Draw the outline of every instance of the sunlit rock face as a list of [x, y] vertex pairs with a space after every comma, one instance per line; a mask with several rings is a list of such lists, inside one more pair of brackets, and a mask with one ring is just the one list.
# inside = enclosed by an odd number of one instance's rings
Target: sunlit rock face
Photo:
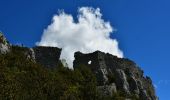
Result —
[[0, 33], [0, 54], [4, 54], [10, 51], [10, 44], [9, 43], [1, 32]]
[[80, 66], [86, 66], [91, 69], [91, 70], [95, 75], [97, 79], [98, 87], [99, 91], [102, 92], [103, 95], [112, 95], [112, 94], [117, 92], [117, 91], [121, 92], [120, 91], [126, 95], [127, 95], [127, 100], [129, 95], [133, 95], [142, 100], [157, 100], [157, 98], [155, 94], [155, 91], [151, 80], [147, 75], [146, 78], [143, 74], [143, 71], [132, 61], [128, 59], [122, 58], [118, 58], [108, 53], [105, 53], [98, 51], [95, 52], [87, 54], [84, 54], [80, 52], [76, 52], [75, 55], [74, 65], [74, 69], [78, 68]]

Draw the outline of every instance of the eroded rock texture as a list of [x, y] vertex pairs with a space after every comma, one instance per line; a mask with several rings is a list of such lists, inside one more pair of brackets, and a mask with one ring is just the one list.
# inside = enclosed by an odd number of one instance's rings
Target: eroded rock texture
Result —
[[74, 67], [75, 69], [79, 67], [80, 66], [86, 66], [90, 68], [95, 75], [97, 79], [98, 87], [99, 91], [102, 92], [103, 95], [111, 95], [116, 92], [120, 91], [127, 95], [127, 96], [132, 95], [134, 95], [142, 100], [157, 100], [157, 98], [155, 94], [155, 91], [150, 78], [143, 75], [143, 71], [133, 62], [127, 59], [122, 58], [118, 58], [108, 53], [105, 53], [98, 51], [95, 52], [87, 54], [84, 54], [80, 52], [76, 52], [75, 54]]
[[1, 32], [0, 33], [0, 54], [4, 54], [10, 51], [10, 44], [9, 43]]

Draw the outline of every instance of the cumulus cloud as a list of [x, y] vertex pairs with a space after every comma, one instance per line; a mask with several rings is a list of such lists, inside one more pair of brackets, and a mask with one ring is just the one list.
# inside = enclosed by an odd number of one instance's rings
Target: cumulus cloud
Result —
[[115, 39], [110, 38], [111, 32], [112, 34], [115, 29], [110, 25], [110, 23], [103, 20], [105, 19], [102, 19], [102, 15], [99, 8], [95, 9], [90, 7], [82, 7], [78, 9], [78, 12], [77, 21], [74, 20], [72, 15], [68, 14], [67, 14], [63, 11], [58, 14], [53, 16], [52, 22], [44, 31], [40, 42], [35, 43], [40, 46], [49, 46], [58, 47], [62, 48], [61, 59], [66, 59], [67, 62], [70, 68], [73, 66], [74, 54], [76, 51], [80, 51], [84, 53], [89, 53], [98, 50], [115, 55], [119, 57], [123, 57], [123, 52], [119, 49], [118, 45], [118, 41]]

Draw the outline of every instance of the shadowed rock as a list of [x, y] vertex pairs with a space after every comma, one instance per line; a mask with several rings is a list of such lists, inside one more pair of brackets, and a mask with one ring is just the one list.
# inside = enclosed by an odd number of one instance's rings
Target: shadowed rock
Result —
[[[98, 85], [98, 89], [101, 93], [102, 91], [102, 95], [110, 95], [117, 91], [119, 91], [123, 93], [128, 99], [128, 96], [134, 96], [134, 95], [142, 100], [157, 100], [157, 98], [155, 94], [155, 91], [150, 78], [143, 75], [143, 70], [140, 69], [133, 61], [123, 58], [118, 58], [108, 53], [104, 53], [99, 51], [95, 51], [95, 52], [87, 54], [84, 54], [80, 52], [76, 52], [75, 55], [74, 65], [74, 69], [78, 68], [80, 66], [86, 66], [91, 69], [91, 71], [95, 74], [97, 81]], [[114, 86], [112, 85], [115, 84]]]
[[32, 59], [34, 61], [44, 66], [45, 67], [50, 68], [54, 68], [58, 65], [61, 52], [61, 49], [56, 47], [48, 47], [36, 46], [38, 47], [30, 48], [27, 54], [27, 57]]

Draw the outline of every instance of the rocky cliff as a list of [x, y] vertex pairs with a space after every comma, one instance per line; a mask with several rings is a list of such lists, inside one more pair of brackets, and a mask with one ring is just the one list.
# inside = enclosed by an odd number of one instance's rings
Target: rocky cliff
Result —
[[135, 96], [135, 97], [140, 99], [141, 100], [157, 100], [157, 98], [155, 95], [155, 91], [151, 80], [147, 75], [146, 78], [143, 74], [143, 70], [140, 69], [133, 61], [123, 58], [118, 58], [108, 53], [105, 53], [98, 51], [95, 52], [87, 54], [84, 54], [80, 52], [76, 52], [75, 55], [74, 65], [74, 69], [78, 68], [80, 66], [86, 66], [91, 69], [91, 70], [95, 75], [97, 79], [98, 86], [98, 90], [104, 95], [111, 95], [121, 92], [127, 97], [127, 100], [131, 96]]
[[[132, 61], [128, 59], [122, 58], [118, 58], [108, 53], [104, 53], [100, 51], [96, 51], [88, 54], [84, 54], [80, 52], [76, 52], [74, 56], [75, 56], [75, 61], [74, 59], [73, 65], [74, 69], [78, 69], [80, 66], [84, 66], [90, 69], [95, 76], [97, 80], [97, 89], [103, 97], [104, 96], [113, 96], [117, 94], [123, 94], [124, 97], [128, 99], [125, 100], [157, 100], [151, 78], [147, 76], [144, 76], [144, 72], [137, 65], [137, 64]], [[67, 65], [65, 60], [59, 60], [62, 49], [55, 47], [36, 47], [30, 48], [19, 46], [11, 46], [6, 39], [1, 33], [0, 36], [0, 54], [4, 54], [9, 52], [13, 50], [13, 49], [22, 51], [27, 59], [31, 59], [32, 61], [42, 65], [45, 67], [50, 68], [56, 68], [59, 62], [63, 62], [63, 63], [66, 67]], [[18, 48], [20, 49], [15, 49]]]

